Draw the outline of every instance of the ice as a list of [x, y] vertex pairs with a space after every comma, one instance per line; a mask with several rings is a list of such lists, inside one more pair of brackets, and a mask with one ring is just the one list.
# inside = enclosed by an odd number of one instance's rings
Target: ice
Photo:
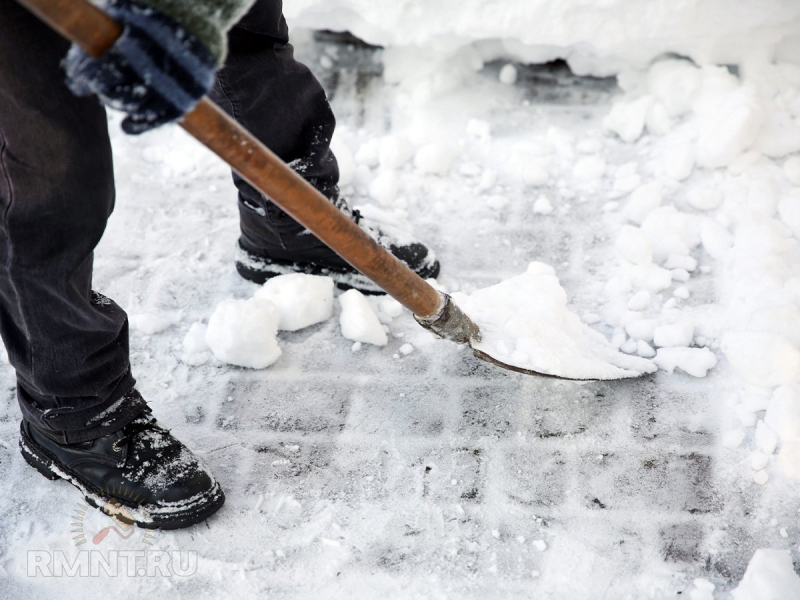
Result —
[[623, 214], [626, 218], [635, 223], [640, 225], [650, 213], [661, 205], [662, 201], [662, 185], [659, 181], [654, 181], [639, 187], [633, 191], [628, 201], [623, 210]]
[[367, 343], [379, 346], [385, 346], [388, 342], [388, 338], [384, 329], [366, 297], [357, 290], [351, 289], [340, 295], [339, 299], [342, 309], [340, 317], [340, 324], [342, 335], [346, 338], [356, 342]]
[[205, 338], [206, 343], [218, 360], [229, 364], [256, 369], [263, 369], [275, 363], [282, 354], [276, 337], [280, 318], [278, 310], [270, 301], [259, 298], [251, 298], [246, 300], [228, 299], [221, 302], [210, 317]]
[[615, 243], [615, 247], [620, 257], [630, 263], [640, 265], [646, 265], [652, 262], [653, 255], [651, 245], [644, 233], [639, 228], [628, 226], [624, 226], [620, 231]]
[[331, 317], [333, 312], [333, 292], [334, 284], [332, 278], [298, 273], [282, 275], [269, 279], [255, 293], [254, 297], [268, 300], [277, 308], [280, 318], [278, 326], [279, 330], [296, 331], [315, 324], [323, 322]]
[[447, 144], [443, 142], [432, 142], [421, 147], [416, 153], [414, 157], [414, 162], [415, 166], [420, 172], [429, 174], [442, 175], [446, 174], [454, 160], [455, 154], [452, 148]]
[[658, 367], [670, 373], [678, 368], [695, 377], [701, 378], [706, 376], [709, 370], [716, 366], [717, 362], [716, 356], [707, 348], [696, 348], [675, 347], [671, 348], [662, 348], [658, 349], [654, 361]]
[[656, 327], [653, 339], [655, 345], [662, 348], [667, 347], [682, 347], [691, 346], [694, 334], [694, 327], [691, 322], [685, 321], [675, 323]]
[[773, 387], [783, 385], [795, 381], [800, 373], [800, 353], [782, 337], [776, 334], [760, 332], [734, 331], [725, 334], [721, 342], [721, 348], [726, 357], [745, 381], [754, 385]]
[[800, 578], [795, 571], [791, 555], [787, 550], [762, 548], [755, 551], [749, 563], [746, 571], [740, 583], [732, 593], [733, 600], [787, 600], [791, 598], [800, 598]]
[[535, 261], [529, 265], [526, 272], [490, 287], [468, 294], [457, 292], [452, 295], [455, 302], [481, 329], [482, 339], [474, 347], [507, 364], [543, 373], [578, 379], [604, 379], [630, 376], [654, 371], [650, 362], [636, 357], [627, 357], [617, 352], [601, 334], [588, 328], [566, 306], [566, 295], [551, 267]]

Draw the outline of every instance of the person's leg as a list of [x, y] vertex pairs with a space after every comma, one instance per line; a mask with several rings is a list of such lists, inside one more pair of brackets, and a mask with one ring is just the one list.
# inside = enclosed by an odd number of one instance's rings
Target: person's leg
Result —
[[[335, 128], [335, 118], [322, 87], [308, 68], [295, 60], [280, 0], [257, 0], [249, 12], [229, 33], [229, 56], [210, 95], [212, 99], [341, 209], [357, 222], [362, 219], [357, 211], [351, 211], [339, 194], [338, 184], [339, 172], [330, 144]], [[233, 178], [238, 189], [241, 232], [237, 269], [242, 276], [258, 283], [279, 273], [298, 272], [331, 275], [341, 284], [372, 292], [381, 291], [290, 217], [235, 174]], [[401, 236], [394, 235], [384, 227], [368, 227], [361, 221], [362, 226], [373, 234], [376, 239], [423, 277], [436, 277], [440, 267], [432, 252], [405, 232]]]
[[66, 87], [60, 63], [69, 44], [12, 0], [0, 0], [0, 333], [18, 378], [18, 396], [24, 419], [58, 441], [68, 443], [97, 438], [122, 427], [141, 411], [145, 402], [136, 394], [128, 394], [135, 384], [129, 369], [127, 316], [113, 301], [92, 291], [92, 256], [114, 204], [112, 159], [104, 109], [95, 98], [77, 99]]
[[[338, 199], [338, 166], [329, 146], [335, 126], [335, 118], [322, 87], [307, 67], [294, 59], [294, 50], [289, 42], [288, 29], [282, 14], [282, 0], [258, 0], [249, 12], [229, 33], [229, 56], [220, 71], [210, 97], [274, 152], [330, 199]], [[283, 248], [292, 251], [309, 247], [315, 244], [313, 236], [297, 236], [302, 227], [238, 176], [233, 177], [238, 190], [243, 243], [253, 248]]]

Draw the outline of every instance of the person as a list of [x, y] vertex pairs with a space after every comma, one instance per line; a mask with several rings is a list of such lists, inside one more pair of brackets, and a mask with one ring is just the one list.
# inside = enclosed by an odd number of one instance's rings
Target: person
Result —
[[[110, 0], [103, 9], [123, 25], [123, 35], [97, 60], [72, 47], [13, 0], [0, 0], [0, 333], [17, 376], [17, 394], [21, 411], [20, 450], [25, 460], [50, 479], [65, 479], [77, 487], [91, 504], [112, 515], [124, 513], [140, 526], [170, 529], [189, 526], [205, 519], [221, 508], [225, 495], [207, 468], [155, 418], [135, 384], [128, 353], [128, 320], [121, 306], [92, 288], [92, 256], [114, 205], [112, 158], [104, 104], [128, 113], [121, 125], [127, 133], [138, 134], [179, 119], [206, 93], [335, 204], [423, 277], [436, 277], [440, 267], [431, 250], [417, 241], [400, 242], [350, 208], [338, 191], [338, 167], [329, 145], [336, 123], [323, 89], [308, 69], [294, 59], [280, 0]], [[236, 267], [241, 276], [258, 283], [283, 272], [327, 274], [343, 285], [368, 286], [350, 266], [250, 185], [235, 175], [241, 226]]]

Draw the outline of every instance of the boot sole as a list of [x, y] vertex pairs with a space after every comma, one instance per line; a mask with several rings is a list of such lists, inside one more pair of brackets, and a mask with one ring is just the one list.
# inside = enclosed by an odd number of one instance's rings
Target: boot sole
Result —
[[[315, 264], [280, 260], [253, 256], [243, 249], [239, 247], [236, 262], [237, 271], [243, 278], [260, 285], [264, 284], [267, 280], [280, 275], [298, 273], [331, 277], [339, 290], [355, 289], [365, 294], [372, 295], [383, 295], [385, 291], [364, 275], [354, 270], [347, 270], [320, 266]], [[418, 275], [424, 279], [435, 278], [439, 273], [440, 269], [439, 262], [435, 262], [416, 271]]]
[[193, 506], [179, 510], [147, 504], [137, 505], [126, 499], [113, 496], [109, 497], [107, 492], [103, 492], [63, 465], [45, 449], [34, 442], [21, 428], [19, 441], [20, 451], [25, 461], [48, 480], [62, 479], [70, 483], [82, 493], [87, 503], [110, 517], [115, 516], [115, 512], [107, 508], [108, 501], [112, 499], [126, 507], [126, 511], [140, 528], [170, 530], [188, 527], [204, 521], [214, 514], [223, 506], [225, 499], [224, 493], [218, 483], [214, 481], [214, 487], [197, 499]]

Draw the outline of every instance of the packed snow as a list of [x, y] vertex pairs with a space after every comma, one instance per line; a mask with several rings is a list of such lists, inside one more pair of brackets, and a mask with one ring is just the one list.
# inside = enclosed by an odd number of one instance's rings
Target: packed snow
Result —
[[596, 379], [600, 380], [634, 377], [655, 371], [655, 366], [646, 360], [621, 354], [600, 334], [586, 326], [567, 306], [567, 296], [552, 268], [544, 263], [532, 262], [525, 273], [489, 287], [468, 294], [457, 292], [452, 296], [457, 305], [477, 324], [481, 332], [481, 341], [472, 343], [472, 347], [506, 364], [543, 374], [554, 375], [570, 379]]
[[[800, 245], [800, 69], [797, 65], [800, 7], [794, 0], [675, 2], [535, 0], [531, 2], [384, 2], [299, 0], [285, 5], [298, 55], [323, 79], [339, 121], [333, 144], [342, 173], [342, 191], [353, 205], [392, 228], [411, 224], [443, 261], [438, 287], [468, 305], [495, 287], [526, 310], [549, 311], [620, 364], [659, 366], [653, 376], [618, 382], [561, 382], [506, 372], [476, 360], [466, 349], [429, 335], [395, 300], [341, 292], [318, 280], [256, 286], [240, 279], [233, 268], [237, 199], [227, 169], [173, 126], [135, 139], [120, 134], [118, 114], [110, 117], [119, 200], [95, 259], [95, 287], [123, 305], [131, 316], [131, 363], [140, 388], [161, 421], [203, 457], [227, 492], [226, 507], [200, 528], [159, 534], [146, 548], [196, 554], [197, 570], [190, 577], [27, 577], [27, 553], [39, 549], [74, 556], [69, 508], [81, 499], [69, 485], [46, 481], [23, 463], [16, 449], [19, 416], [5, 351], [1, 351], [0, 465], [0, 532], [0, 597], [77, 598], [125, 593], [138, 596], [223, 597], [693, 598], [791, 598], [797, 595], [800, 458]], [[385, 50], [313, 36], [297, 25], [350, 31]], [[141, 549], [139, 531], [129, 541], [110, 535], [92, 553]], [[562, 65], [532, 66], [561, 57], [579, 74], [616, 75], [616, 79], [576, 78]], [[95, 513], [86, 523], [98, 531], [108, 523]], [[556, 342], [566, 333], [551, 322], [548, 334]], [[520, 329], [504, 349], [512, 361]]]

